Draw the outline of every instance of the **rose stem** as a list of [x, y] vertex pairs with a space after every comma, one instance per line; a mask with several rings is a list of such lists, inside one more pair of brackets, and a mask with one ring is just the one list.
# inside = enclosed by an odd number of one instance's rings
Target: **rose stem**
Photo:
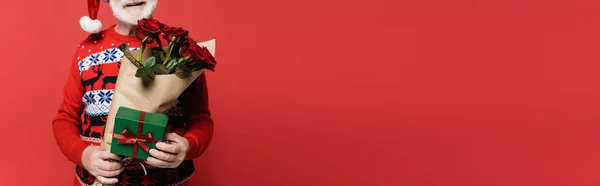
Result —
[[172, 71], [174, 68], [175, 67], [182, 62], [187, 60], [188, 58], [189, 60], [189, 55], [188, 57], [182, 58], [175, 63], [175, 64], [170, 67], [169, 66], [169, 71]]
[[146, 41], [148, 38], [148, 36], [146, 36], [141, 42], [140, 55], [139, 59], [142, 64], [144, 63], [143, 59], [141, 58], [143, 58], [143, 54], [146, 43]]
[[167, 62], [168, 63], [171, 57], [172, 52], [174, 47], [173, 46], [176, 41], [174, 40], [179, 38], [176, 38], [176, 36], [173, 36], [170, 44], [169, 45], [169, 51], [165, 60], [165, 62]]

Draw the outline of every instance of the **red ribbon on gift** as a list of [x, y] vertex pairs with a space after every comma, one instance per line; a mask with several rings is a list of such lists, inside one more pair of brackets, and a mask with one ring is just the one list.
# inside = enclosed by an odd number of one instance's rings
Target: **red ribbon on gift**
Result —
[[138, 129], [137, 136], [133, 135], [129, 130], [125, 129], [122, 132], [122, 134], [113, 134], [113, 137], [119, 139], [119, 144], [133, 144], [134, 146], [133, 145], [132, 157], [135, 158], [137, 157], [138, 149], [139, 146], [147, 152], [151, 149], [149, 147], [146, 143], [150, 142], [152, 143], [156, 143], [160, 141], [154, 139], [151, 133], [149, 133], [145, 135], [141, 135], [143, 132], [143, 128], [145, 112], [141, 111], [143, 112], [140, 112], [140, 116], [138, 122]]

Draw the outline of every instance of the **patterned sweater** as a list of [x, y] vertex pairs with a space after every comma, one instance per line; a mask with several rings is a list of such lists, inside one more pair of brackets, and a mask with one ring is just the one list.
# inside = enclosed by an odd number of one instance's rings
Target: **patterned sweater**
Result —
[[[68, 160], [76, 164], [75, 169], [76, 180], [74, 185], [91, 185], [96, 179], [83, 168], [81, 157], [85, 148], [90, 145], [99, 145], [109, 110], [123, 54], [117, 47], [124, 42], [128, 42], [132, 50], [139, 50], [140, 42], [133, 36], [120, 35], [114, 29], [114, 25], [100, 33], [86, 38], [78, 47], [72, 61], [68, 78], [64, 89], [63, 99], [53, 123], [53, 128], [56, 141], [59, 147]], [[171, 169], [163, 169], [145, 165], [149, 174], [145, 175], [139, 164], [127, 166], [118, 178], [120, 182], [116, 185], [178, 185], [190, 179], [194, 172], [194, 165], [192, 159], [201, 155], [206, 149], [209, 144], [213, 134], [213, 123], [209, 109], [205, 73], [203, 73], [179, 98], [176, 106], [170, 110], [167, 132], [175, 132], [187, 139], [189, 143], [188, 153], [185, 160], [179, 167]]]

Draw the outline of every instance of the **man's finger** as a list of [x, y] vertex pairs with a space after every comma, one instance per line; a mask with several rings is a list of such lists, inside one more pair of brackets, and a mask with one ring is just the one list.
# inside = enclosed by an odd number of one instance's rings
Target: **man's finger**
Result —
[[172, 162], [176, 160], [177, 157], [175, 155], [163, 152], [155, 149], [151, 149], [149, 152], [149, 154], [158, 159], [161, 160], [168, 162]]
[[110, 159], [115, 160], [119, 160], [121, 159], [118, 155], [110, 153], [111, 152], [106, 151], [102, 151], [100, 154], [100, 158], [104, 160]]
[[96, 178], [100, 183], [107, 184], [115, 184], [119, 181], [118, 180], [117, 178], [108, 178], [101, 176], [96, 176]]
[[102, 170], [98, 170], [98, 176], [101, 176], [107, 178], [112, 178], [117, 176], [124, 170], [122, 169], [117, 169], [119, 170], [108, 171]]
[[165, 135], [165, 139], [169, 141], [173, 141], [178, 143], [182, 143], [182, 141], [180, 141], [184, 138], [179, 135], [175, 133], [168, 133]]
[[117, 170], [122, 168], [121, 164], [120, 163], [105, 161], [101, 161], [103, 162], [98, 163], [97, 167], [102, 170], [107, 171], [112, 171]]
[[162, 151], [174, 154], [178, 154], [181, 153], [182, 149], [182, 148], [179, 143], [169, 144], [162, 142], [158, 142], [156, 145], [157, 149], [161, 150]]
[[168, 162], [151, 157], [148, 157], [146, 161], [146, 163], [152, 166], [161, 168], [165, 168], [169, 166], [169, 162]]

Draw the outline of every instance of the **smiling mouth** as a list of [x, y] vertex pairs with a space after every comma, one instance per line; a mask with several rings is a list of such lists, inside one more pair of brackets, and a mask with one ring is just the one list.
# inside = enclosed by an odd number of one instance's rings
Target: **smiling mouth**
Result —
[[143, 5], [147, 2], [137, 2], [133, 3], [130, 3], [125, 5], [124, 8], [130, 7], [134, 7]]

